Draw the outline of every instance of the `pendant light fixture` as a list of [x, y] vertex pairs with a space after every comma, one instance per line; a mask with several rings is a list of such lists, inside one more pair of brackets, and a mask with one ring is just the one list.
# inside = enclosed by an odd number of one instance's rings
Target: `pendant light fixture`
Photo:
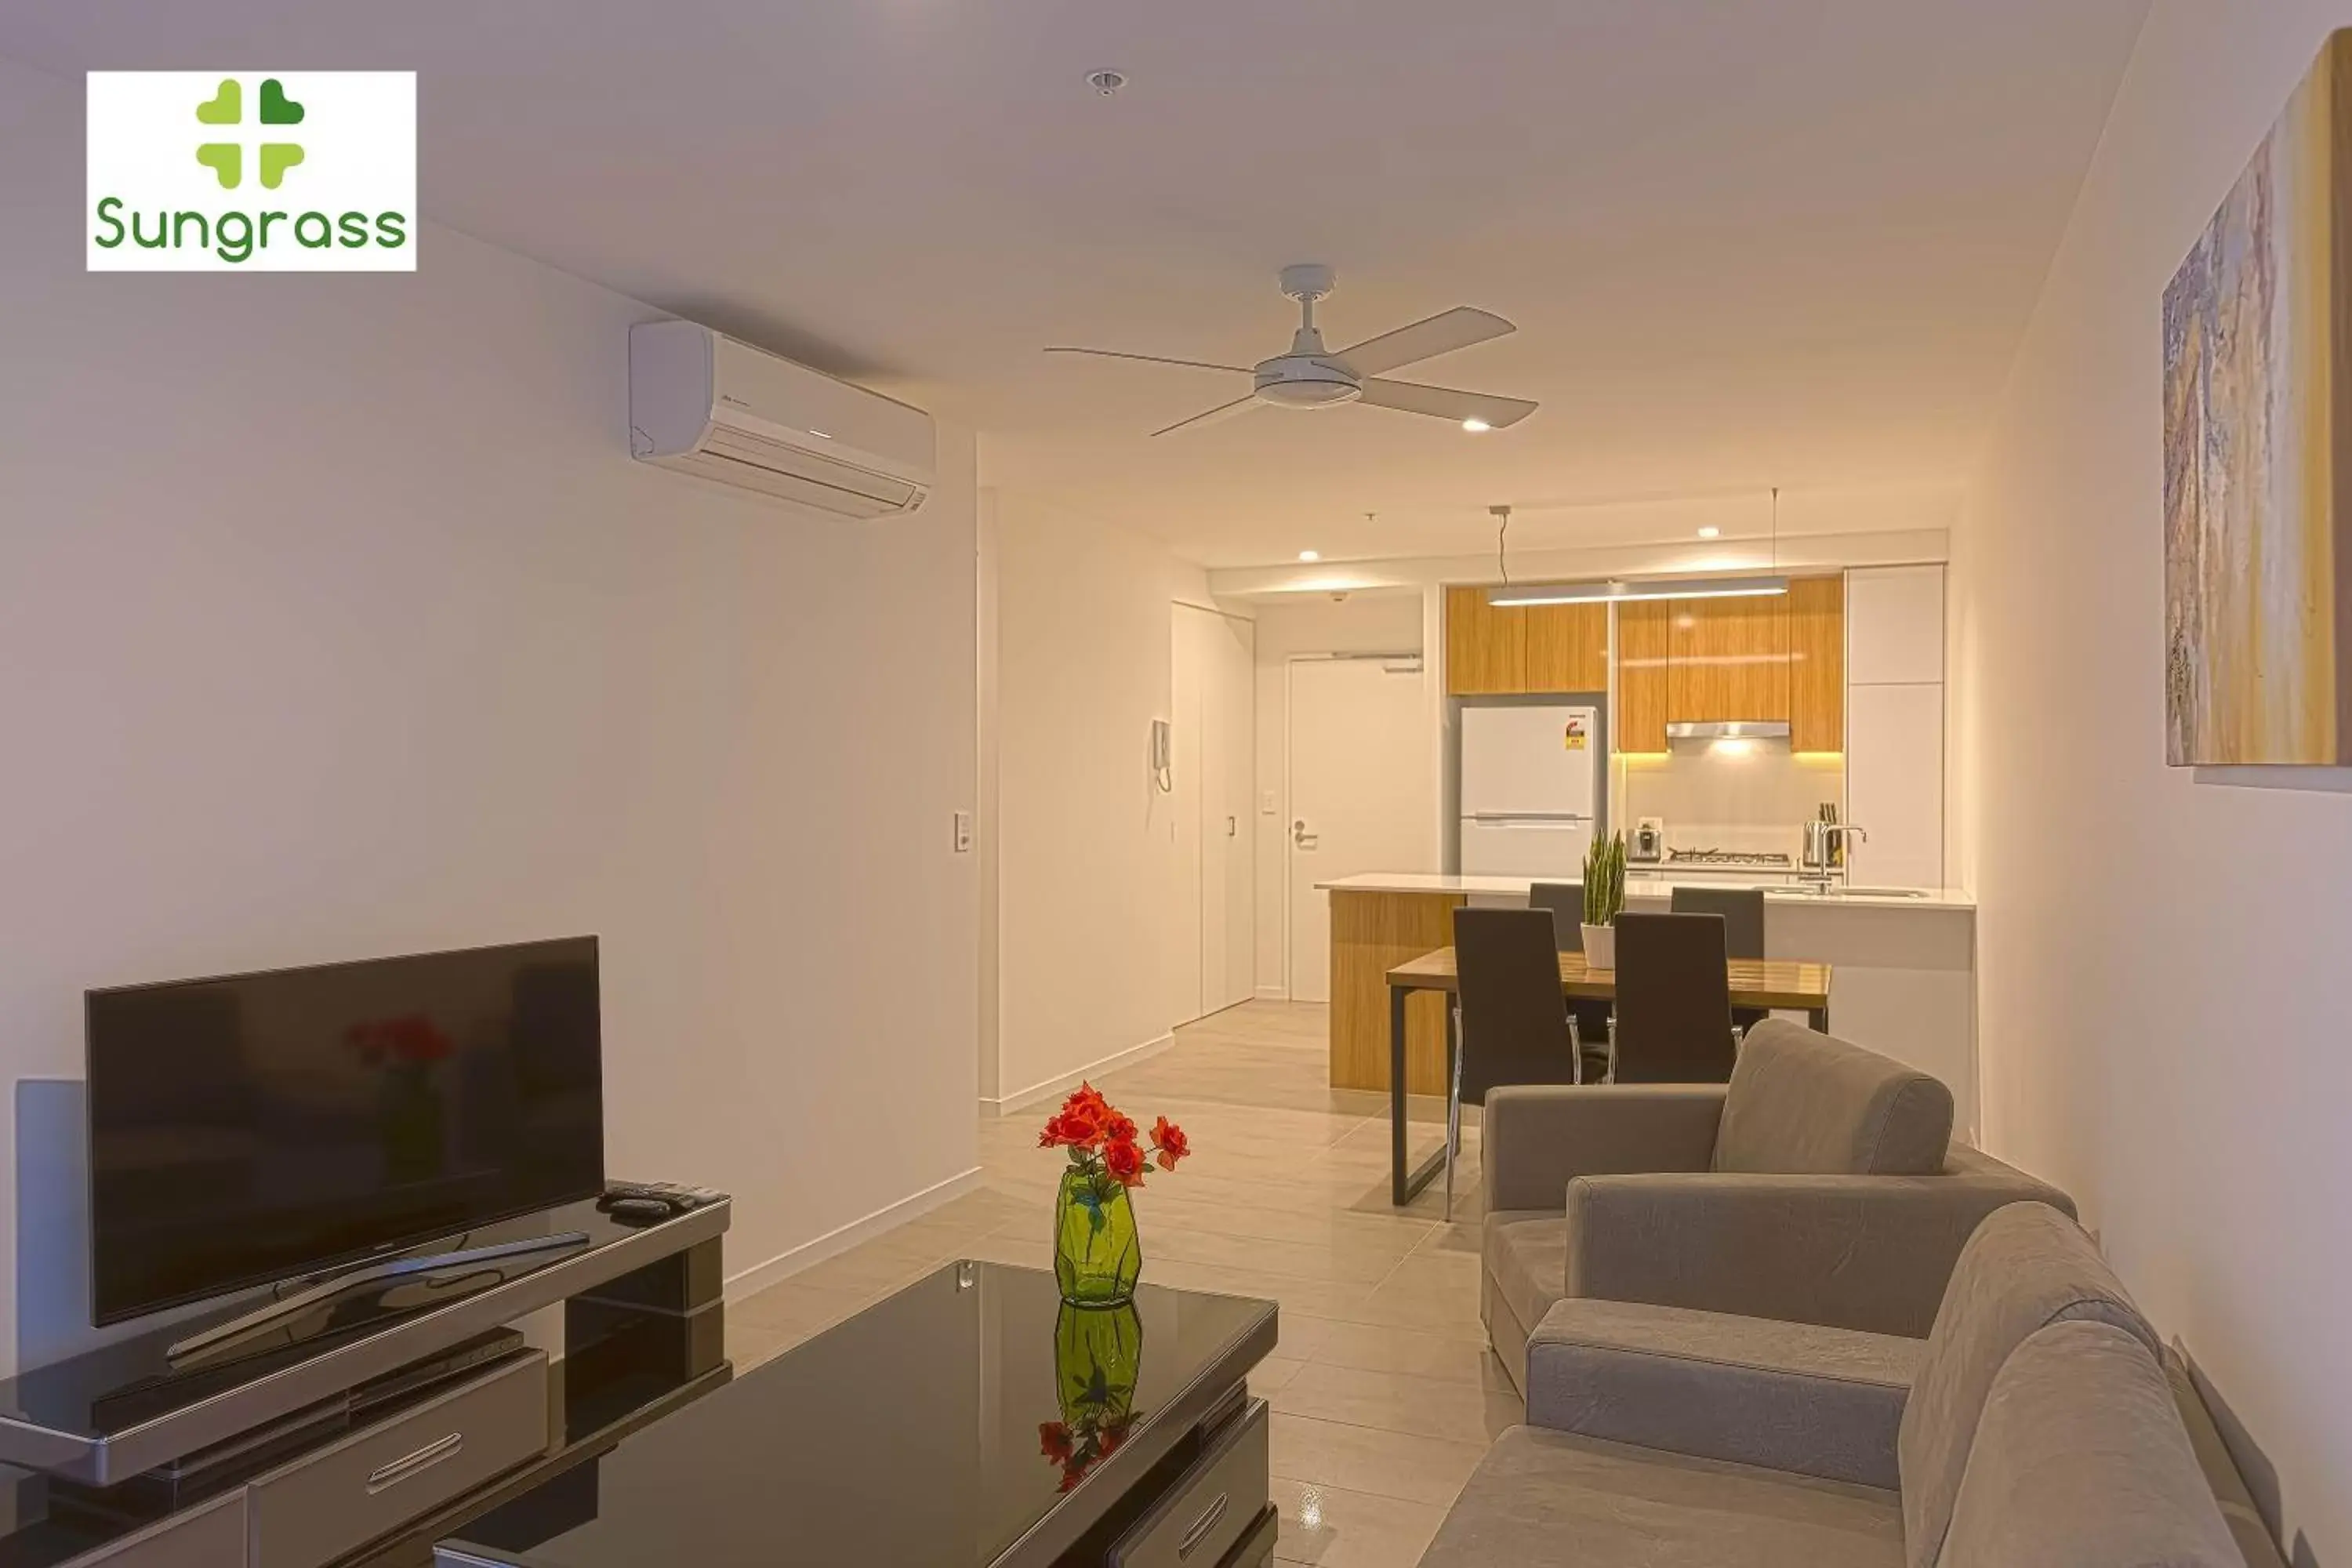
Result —
[[1515, 584], [1510, 583], [1503, 549], [1511, 510], [1507, 505], [1488, 508], [1499, 521], [1497, 550], [1501, 584], [1487, 591], [1488, 605], [1501, 607], [1686, 599], [1780, 596], [1789, 593], [1789, 579], [1779, 574], [1777, 553], [1779, 486], [1771, 489], [1769, 575]]

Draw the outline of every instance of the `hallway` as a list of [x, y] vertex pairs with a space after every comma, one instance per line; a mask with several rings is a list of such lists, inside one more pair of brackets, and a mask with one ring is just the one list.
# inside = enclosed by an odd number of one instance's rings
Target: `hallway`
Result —
[[[1519, 1401], [1486, 1348], [1477, 1312], [1479, 1216], [1475, 1130], [1467, 1131], [1451, 1225], [1435, 1184], [1402, 1214], [1390, 1206], [1385, 1099], [1328, 1089], [1323, 1006], [1253, 1001], [1181, 1029], [1168, 1051], [1104, 1078], [1097, 1087], [1139, 1121], [1163, 1114], [1185, 1126], [1195, 1153], [1177, 1173], [1154, 1175], [1137, 1199], [1147, 1282], [1270, 1298], [1281, 1302], [1281, 1344], [1252, 1383], [1274, 1405], [1273, 1474], [1283, 1517], [1280, 1559], [1344, 1568], [1413, 1563], [1493, 1436], [1520, 1419]], [[982, 1187], [730, 1308], [730, 1334], [740, 1373], [938, 1266], [961, 1256], [1046, 1267], [1049, 1205], [1061, 1163], [1034, 1145], [1045, 1105], [982, 1124]], [[1433, 1104], [1415, 1146], [1425, 1151], [1437, 1134]]]

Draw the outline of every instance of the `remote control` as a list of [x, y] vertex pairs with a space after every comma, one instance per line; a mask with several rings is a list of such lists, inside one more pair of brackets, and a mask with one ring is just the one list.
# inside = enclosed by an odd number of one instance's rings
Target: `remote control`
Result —
[[723, 1196], [717, 1189], [668, 1183], [608, 1182], [599, 1206], [606, 1206], [614, 1202], [632, 1199], [652, 1199], [665, 1202], [682, 1209], [700, 1206]]

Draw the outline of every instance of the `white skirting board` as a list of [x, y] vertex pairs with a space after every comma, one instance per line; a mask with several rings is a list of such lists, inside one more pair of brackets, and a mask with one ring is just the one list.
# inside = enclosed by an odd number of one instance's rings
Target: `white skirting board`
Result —
[[1171, 1032], [1108, 1055], [1080, 1068], [993, 1099], [982, 1097], [979, 1102], [983, 1114], [1004, 1115], [1017, 1112], [1034, 1103], [1068, 1092], [1085, 1080], [1140, 1061], [1172, 1046], [1175, 1036]]
[[728, 1277], [723, 1295], [731, 1305], [857, 1246], [870, 1238], [940, 1207], [982, 1184], [983, 1172], [978, 1165], [766, 1260]]
[[1274, 984], [1261, 984], [1255, 988], [1255, 998], [1258, 1000], [1276, 1001], [1288, 1001], [1288, 991], [1286, 985]]

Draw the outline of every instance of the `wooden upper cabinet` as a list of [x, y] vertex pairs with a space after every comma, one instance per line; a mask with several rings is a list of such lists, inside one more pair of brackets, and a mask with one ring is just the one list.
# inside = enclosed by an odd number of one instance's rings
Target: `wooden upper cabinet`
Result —
[[1663, 752], [1667, 750], [1668, 602], [1650, 600], [1622, 603], [1617, 606], [1618, 684], [1617, 689], [1617, 749], [1631, 752]]
[[1484, 586], [1455, 586], [1446, 589], [1447, 688], [1453, 695], [1539, 694], [1604, 691], [1608, 684], [1608, 617], [1605, 605], [1579, 605], [1496, 608], [1488, 603]]
[[1791, 581], [1789, 597], [1791, 750], [1798, 752], [1842, 752], [1844, 748], [1844, 578], [1841, 575], [1797, 578]]
[[1787, 597], [1786, 596], [1665, 600], [1668, 621], [1668, 721], [1787, 721], [1790, 718], [1790, 620]]
[[1527, 609], [1527, 690], [1538, 693], [1600, 692], [1608, 685], [1609, 630], [1607, 606], [1603, 604], [1536, 605]]
[[1454, 695], [1517, 694], [1528, 690], [1528, 613], [1524, 608], [1490, 606], [1484, 587], [1454, 585], [1446, 590], [1447, 690]]

